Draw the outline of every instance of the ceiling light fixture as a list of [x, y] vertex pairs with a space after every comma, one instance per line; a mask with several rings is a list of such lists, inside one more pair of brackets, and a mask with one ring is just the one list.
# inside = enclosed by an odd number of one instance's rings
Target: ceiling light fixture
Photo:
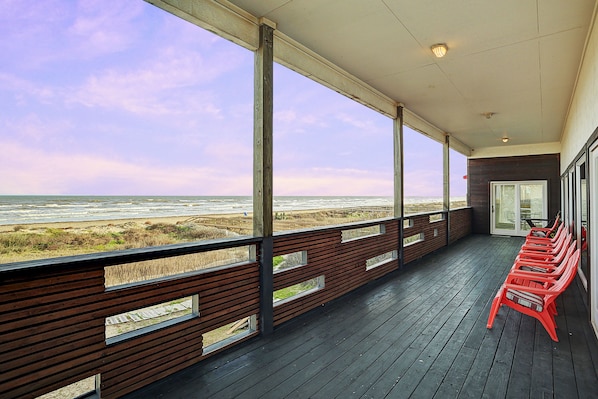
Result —
[[509, 140], [510, 139], [506, 136], [505, 135], [502, 139], [503, 144], [504, 143], [507, 143]]
[[431, 50], [437, 58], [441, 58], [445, 56], [448, 50], [447, 44], [443, 43], [439, 43], [431, 46]]

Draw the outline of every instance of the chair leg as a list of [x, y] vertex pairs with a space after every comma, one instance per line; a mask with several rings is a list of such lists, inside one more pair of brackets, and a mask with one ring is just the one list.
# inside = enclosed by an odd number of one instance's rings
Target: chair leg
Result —
[[558, 337], [556, 331], [556, 325], [550, 314], [545, 313], [541, 313], [543, 314], [539, 314], [537, 318], [541, 323], [553, 341], [558, 342], [559, 342]]
[[489, 315], [487, 323], [487, 329], [491, 329], [493, 325], [494, 320], [500, 308], [502, 299], [503, 292], [503, 288], [501, 287], [497, 293], [494, 299], [493, 299]]

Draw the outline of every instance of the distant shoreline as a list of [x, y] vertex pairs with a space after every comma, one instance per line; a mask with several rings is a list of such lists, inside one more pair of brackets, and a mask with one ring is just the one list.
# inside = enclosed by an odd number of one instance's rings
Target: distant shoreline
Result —
[[[238, 236], [252, 236], [254, 231], [252, 213], [236, 212], [226, 214], [163, 216], [102, 220], [68, 221], [4, 225], [0, 225], [0, 263], [6, 263], [53, 257], [165, 245], [183, 242], [191, 242]], [[392, 217], [393, 213], [393, 206], [363, 206], [347, 208], [307, 209], [292, 211], [275, 211], [273, 215], [273, 228], [275, 232], [294, 231], [329, 226], [340, 225]], [[441, 202], [406, 205], [405, 212], [407, 216], [415, 214], [438, 212], [442, 206]]]
[[[19, 223], [0, 225], [0, 233], [18, 231], [26, 231], [31, 232], [40, 231], [48, 229], [60, 229], [74, 231], [80, 231], [98, 229], [104, 231], [108, 231], [112, 229], [120, 230], [123, 226], [132, 224], [143, 225], [148, 225], [160, 223], [171, 224], [178, 224], [196, 220], [222, 219], [252, 222], [253, 213], [247, 213], [232, 212], [228, 213], [221, 213], [190, 215], [144, 217], [131, 217], [112, 219], [103, 219], [79, 221], [63, 221], [32, 223]], [[388, 209], [392, 211], [392, 207], [382, 206], [369, 206], [364, 208], [336, 208], [308, 209], [275, 211], [275, 214], [304, 215], [325, 212], [345, 212], [358, 211], [367, 212], [368, 210], [377, 211], [382, 211]], [[406, 215], [410, 214], [430, 212], [429, 207], [437, 208], [440, 202], [429, 202], [425, 203], [405, 204], [405, 211]], [[466, 206], [465, 200], [459, 207]]]

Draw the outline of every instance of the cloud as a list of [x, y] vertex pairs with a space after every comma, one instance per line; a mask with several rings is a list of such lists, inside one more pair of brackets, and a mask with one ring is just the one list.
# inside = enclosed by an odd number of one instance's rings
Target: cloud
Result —
[[41, 85], [30, 80], [7, 73], [0, 72], [0, 89], [11, 93], [14, 95], [15, 103], [21, 106], [27, 105], [29, 100], [32, 99], [43, 104], [48, 104], [55, 100], [57, 96], [56, 89], [49, 85]]
[[36, 145], [43, 142], [47, 145], [47, 139], [58, 140], [67, 131], [73, 128], [72, 122], [67, 119], [55, 118], [49, 120], [31, 112], [20, 118], [14, 117], [5, 121], [3, 129], [9, 133], [5, 136], [10, 136], [14, 139], [23, 139], [29, 146]]
[[295, 110], [289, 109], [285, 109], [287, 110], [282, 110], [275, 112], [274, 113], [274, 118], [277, 122], [286, 123], [290, 123], [294, 122], [297, 118], [297, 115]]
[[5, 59], [5, 66], [27, 70], [41, 70], [47, 67], [55, 67], [68, 61], [79, 60], [91, 60], [104, 56], [122, 52], [131, 48], [141, 33], [139, 27], [138, 18], [144, 13], [144, 9], [152, 9], [141, 1], [119, 0], [111, 0], [108, 8], [105, 1], [97, 0], [68, 1], [52, 0], [29, 2], [3, 0], [0, 4], [0, 34], [4, 38], [0, 43], [0, 50], [12, 56]]
[[358, 118], [352, 115], [342, 112], [337, 115], [337, 119], [342, 122], [346, 124], [350, 125], [361, 130], [365, 132], [373, 128], [373, 124], [367, 120], [362, 118]]
[[120, 52], [130, 47], [137, 37], [138, 32], [133, 21], [143, 13], [144, 5], [140, 2], [127, 0], [121, 1], [111, 1], [108, 8], [104, 0], [80, 0], [77, 4], [77, 8], [74, 20], [66, 31], [77, 44], [77, 54], [91, 57]]
[[213, 102], [212, 95], [209, 91], [197, 90], [191, 93], [184, 91], [189, 87], [198, 85], [203, 78], [199, 72], [202, 62], [200, 54], [186, 54], [167, 59], [153, 61], [141, 67], [127, 70], [123, 68], [106, 70], [89, 76], [81, 86], [70, 90], [69, 94], [65, 95], [65, 101], [72, 103], [79, 103], [87, 107], [95, 107], [127, 111], [135, 114], [148, 115], [174, 115], [195, 112], [207, 113], [217, 117], [221, 110]]
[[404, 190], [406, 196], [443, 196], [443, 173], [442, 169], [437, 170], [433, 169], [428, 170], [423, 168], [415, 170], [406, 170], [404, 173]]
[[121, 195], [247, 195], [251, 193], [252, 187], [251, 170], [240, 173], [234, 173], [218, 167], [165, 167], [161, 165], [153, 165], [148, 162], [136, 163], [120, 159], [113, 159], [86, 154], [72, 154], [61, 152], [48, 152], [25, 147], [17, 143], [6, 140], [0, 144], [4, 154], [0, 161], [0, 179], [3, 183], [0, 189], [0, 194], [25, 195], [44, 194]]
[[278, 196], [309, 195], [324, 196], [328, 195], [339, 196], [393, 196], [393, 185], [392, 176], [363, 170], [349, 168], [345, 169], [329, 168], [313, 168], [304, 170], [288, 170], [274, 175], [274, 195]]

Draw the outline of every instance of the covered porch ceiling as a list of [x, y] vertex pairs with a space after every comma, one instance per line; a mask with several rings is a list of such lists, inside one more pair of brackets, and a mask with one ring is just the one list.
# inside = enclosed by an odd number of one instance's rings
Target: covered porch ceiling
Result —
[[[458, 0], [431, 1], [384, 0], [229, 0], [235, 5], [258, 18], [263, 17], [275, 23], [278, 31], [325, 58], [388, 97], [404, 105], [407, 109], [458, 140], [471, 150], [499, 147], [507, 154], [518, 146], [535, 147], [539, 144], [559, 143], [584, 50], [587, 35], [595, 13], [596, 0], [553, 1], [537, 0], [472, 1]], [[429, 47], [436, 43], [446, 43], [449, 50], [445, 57], [436, 59]], [[508, 144], [500, 140], [505, 136], [509, 138]]]

